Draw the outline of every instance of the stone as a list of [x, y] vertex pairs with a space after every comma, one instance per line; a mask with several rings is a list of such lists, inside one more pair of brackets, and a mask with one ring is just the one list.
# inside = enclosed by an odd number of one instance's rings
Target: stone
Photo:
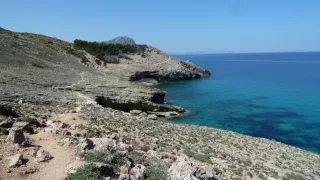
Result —
[[75, 130], [77, 126], [76, 124], [72, 124], [70, 127], [70, 129]]
[[5, 120], [1, 122], [0, 123], [0, 127], [3, 128], [11, 128], [14, 122], [14, 121], [12, 117], [10, 117]]
[[119, 171], [121, 175], [122, 174], [128, 174], [129, 171], [127, 167], [125, 166], [121, 166]]
[[42, 149], [38, 150], [38, 151], [36, 155], [36, 161], [39, 162], [44, 162], [48, 161], [53, 158], [51, 154], [49, 152]]
[[32, 128], [30, 123], [26, 122], [18, 122], [14, 123], [12, 127], [16, 129], [18, 129], [24, 132], [32, 133], [34, 132], [33, 128]]
[[118, 180], [130, 180], [128, 179], [132, 180], [130, 179], [128, 174], [120, 174]]
[[85, 138], [80, 138], [79, 141], [79, 146], [81, 149], [82, 150], [92, 149], [94, 145], [93, 141], [91, 139]]
[[150, 114], [149, 116], [148, 114], [148, 119], [155, 120], [159, 119], [158, 118], [155, 114]]
[[22, 130], [18, 129], [12, 128], [10, 131], [8, 136], [6, 140], [10, 140], [15, 144], [21, 144], [26, 141], [26, 139], [24, 135]]
[[268, 178], [267, 176], [267, 180], [278, 180], [276, 178], [269, 176]]
[[146, 112], [142, 112], [140, 115], [140, 116], [145, 117], [149, 116], [148, 115]]
[[10, 168], [12, 168], [22, 164], [22, 162], [23, 156], [20, 154], [16, 154], [16, 155], [8, 157], [8, 158], [10, 161], [9, 165], [7, 166]]
[[118, 142], [116, 146], [118, 151], [128, 151], [129, 149], [129, 145], [126, 144], [122, 142]]
[[142, 111], [140, 110], [131, 110], [130, 113], [134, 115], [138, 115], [142, 113]]
[[143, 177], [143, 174], [146, 168], [144, 165], [138, 164], [132, 168], [129, 173], [130, 179], [131, 180], [137, 180]]
[[213, 170], [212, 172], [212, 168], [209, 168], [205, 166], [197, 166], [196, 169], [195, 173], [193, 174], [196, 178], [201, 179], [205, 179], [216, 180], [217, 178], [215, 176]]
[[69, 125], [65, 123], [61, 122], [63, 123], [59, 123], [58, 126], [60, 128], [67, 128]]
[[171, 165], [168, 171], [169, 179], [174, 180], [181, 180], [181, 179], [186, 180], [190, 180], [199, 179], [192, 175], [196, 172], [196, 168], [195, 165], [191, 162], [187, 161], [187, 160], [180, 156], [179, 156], [175, 162]]
[[116, 140], [109, 138], [91, 138], [91, 139], [93, 142], [94, 146], [94, 150], [100, 151], [111, 150], [109, 151], [113, 150], [116, 150], [117, 147]]

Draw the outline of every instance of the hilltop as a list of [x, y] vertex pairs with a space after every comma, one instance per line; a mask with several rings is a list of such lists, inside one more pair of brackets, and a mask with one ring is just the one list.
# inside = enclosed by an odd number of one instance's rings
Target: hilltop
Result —
[[119, 36], [121, 37], [117, 37], [108, 41], [104, 42], [105, 43], [115, 44], [130, 45], [136, 45], [135, 41], [133, 41], [135, 40], [131, 38], [126, 36]]
[[170, 105], [164, 102], [165, 93], [155, 86], [158, 82], [166, 81], [195, 79], [210, 75], [209, 72], [187, 61], [182, 61], [169, 56], [164, 52], [154, 47], [146, 45], [100, 45], [101, 43], [79, 40], [81, 45], [38, 34], [20, 33], [0, 30], [0, 179], [24, 179], [35, 180], [68, 178], [72, 180], [87, 179], [128, 179], [132, 180], [151, 179], [193, 180], [198, 179], [269, 179], [320, 179], [320, 159], [319, 155], [277, 142], [261, 138], [256, 138], [218, 129], [189, 125], [170, 124], [163, 119], [184, 114], [186, 110], [181, 107]]

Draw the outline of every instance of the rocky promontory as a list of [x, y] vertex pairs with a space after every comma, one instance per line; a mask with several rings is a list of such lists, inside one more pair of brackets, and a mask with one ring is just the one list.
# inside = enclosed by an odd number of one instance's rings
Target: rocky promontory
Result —
[[[82, 179], [98, 180], [103, 179], [112, 179], [133, 180], [144, 179], [153, 180], [158, 179], [185, 180], [246, 179], [244, 180], [265, 179], [271, 180], [278, 179], [320, 179], [320, 156], [316, 154], [270, 140], [252, 137], [218, 129], [189, 125], [172, 124], [161, 119], [182, 114], [186, 111], [180, 107], [169, 105], [164, 102], [165, 93], [154, 86], [157, 82], [165, 80], [181, 80], [194, 79], [210, 75], [208, 71], [202, 69], [189, 62], [175, 59], [156, 48], [148, 46], [107, 45], [109, 54], [89, 53], [90, 49], [80, 48], [71, 43], [54, 38], [36, 34], [12, 32], [0, 28], [0, 179], [26, 179], [30, 180], [63, 179], [77, 180]], [[101, 47], [99, 43], [93, 45]]]

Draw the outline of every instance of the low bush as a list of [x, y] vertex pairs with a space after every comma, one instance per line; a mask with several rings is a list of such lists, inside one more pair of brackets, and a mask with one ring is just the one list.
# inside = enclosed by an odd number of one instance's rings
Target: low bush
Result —
[[22, 116], [24, 117], [19, 117], [17, 120], [17, 122], [24, 122], [31, 123], [31, 124], [36, 122], [37, 121], [33, 118], [26, 116]]
[[74, 39], [74, 48], [84, 50], [102, 60], [104, 59], [104, 56], [120, 56], [124, 54], [143, 53], [145, 50], [147, 46], [145, 45], [132, 45], [114, 44], [102, 43], [94, 42], [90, 42], [76, 39], [75, 41]]
[[95, 166], [91, 164], [88, 164], [80, 168], [74, 173], [70, 175], [69, 176], [69, 180], [98, 180], [102, 178], [99, 171], [95, 168]]
[[185, 149], [183, 152], [189, 157], [191, 157], [199, 161], [208, 163], [212, 163], [210, 159], [210, 155], [204, 154], [200, 154], [196, 153], [189, 149]]
[[85, 161], [90, 162], [99, 162], [108, 164], [111, 163], [113, 157], [109, 152], [101, 151], [86, 151], [88, 152], [84, 152], [80, 154], [80, 158]]
[[147, 167], [144, 173], [143, 180], [166, 180], [167, 178], [166, 172], [163, 167], [157, 166], [150, 166], [152, 167]]

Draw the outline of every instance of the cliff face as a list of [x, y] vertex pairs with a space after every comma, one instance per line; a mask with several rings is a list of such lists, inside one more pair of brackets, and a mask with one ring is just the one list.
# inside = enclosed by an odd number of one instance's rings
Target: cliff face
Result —
[[[151, 78], [155, 79], [159, 81], [184, 80], [199, 79], [197, 78], [203, 77], [210, 76], [210, 72], [197, 66], [192, 63], [188, 61], [184, 61], [173, 58], [168, 55], [162, 51], [156, 48], [151, 46], [147, 46], [142, 54], [126, 54], [126, 58], [119, 58], [120, 64], [110, 65], [113, 69], [126, 76], [131, 81], [135, 81], [140, 80], [144, 78]], [[127, 71], [123, 73], [122, 69], [126, 69]]]

